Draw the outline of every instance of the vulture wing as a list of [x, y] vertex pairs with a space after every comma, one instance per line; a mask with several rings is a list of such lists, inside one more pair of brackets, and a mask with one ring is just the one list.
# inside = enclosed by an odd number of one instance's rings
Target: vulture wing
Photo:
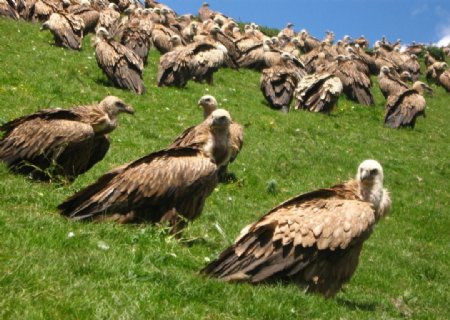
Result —
[[136, 221], [145, 220], [153, 222], [159, 222], [167, 212], [175, 208], [179, 214], [188, 219], [195, 219], [201, 212], [206, 198], [213, 190], [217, 182], [216, 165], [205, 155], [200, 150], [189, 148], [178, 148], [159, 151], [130, 163], [117, 168], [102, 176], [93, 184], [80, 191], [68, 199], [58, 207], [63, 215], [78, 220], [95, 218], [104, 214], [115, 214], [133, 217], [128, 221]]
[[407, 126], [414, 127], [415, 125], [416, 118], [421, 115], [425, 115], [426, 102], [423, 96], [418, 93], [413, 89], [405, 90], [405, 91], [398, 95], [390, 96], [387, 101], [385, 118], [384, 121], [387, 126], [391, 128], [397, 128]]

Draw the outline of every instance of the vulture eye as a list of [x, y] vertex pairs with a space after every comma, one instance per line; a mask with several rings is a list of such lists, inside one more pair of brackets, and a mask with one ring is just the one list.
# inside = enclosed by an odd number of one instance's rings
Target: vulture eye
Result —
[[377, 169], [373, 169], [371, 170], [370, 171], [371, 176], [372, 175], [377, 174], [378, 170]]

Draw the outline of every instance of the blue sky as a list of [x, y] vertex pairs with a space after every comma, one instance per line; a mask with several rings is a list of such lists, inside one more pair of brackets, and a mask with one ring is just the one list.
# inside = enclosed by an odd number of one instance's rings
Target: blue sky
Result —
[[[337, 38], [341, 38], [346, 34], [356, 37], [364, 34], [371, 43], [385, 35], [389, 40], [394, 41], [399, 38], [406, 44], [413, 41], [425, 43], [436, 43], [443, 38], [450, 42], [450, 0], [310, 0], [209, 0], [210, 7], [227, 15], [239, 21], [252, 22], [271, 27], [282, 28], [288, 22], [294, 23], [296, 32], [304, 28], [318, 38], [322, 38], [326, 30], [331, 30], [335, 32]], [[160, 0], [165, 4], [172, 8], [179, 14], [192, 13], [196, 14], [204, 0]]]

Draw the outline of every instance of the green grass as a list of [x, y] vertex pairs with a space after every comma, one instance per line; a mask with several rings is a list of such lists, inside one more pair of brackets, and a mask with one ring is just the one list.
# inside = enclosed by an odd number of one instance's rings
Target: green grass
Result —
[[[50, 33], [40, 33], [38, 25], [0, 19], [0, 121], [6, 121], [45, 107], [66, 107], [98, 101], [108, 94], [116, 95], [136, 108], [136, 116], [122, 116], [118, 127], [111, 135], [112, 145], [105, 159], [70, 185], [36, 183], [23, 176], [11, 174], [4, 165], [0, 165], [0, 319], [83, 319], [87, 318], [156, 319], [378, 319], [382, 318], [449, 319], [450, 281], [449, 113], [450, 97], [442, 88], [434, 87], [436, 95], [428, 99], [427, 117], [418, 119], [415, 130], [390, 130], [382, 126], [384, 100], [377, 86], [373, 89], [377, 107], [364, 107], [341, 98], [336, 112], [329, 116], [304, 112], [278, 113], [268, 108], [259, 89], [259, 73], [246, 70], [222, 70], [215, 75], [215, 85], [211, 86], [190, 82], [185, 89], [155, 87], [158, 52], [153, 51], [144, 73], [147, 94], [140, 96], [111, 87], [96, 64], [89, 38], [85, 39], [82, 52], [73, 52], [52, 46]], [[390, 216], [379, 224], [371, 238], [366, 242], [357, 272], [345, 289], [334, 299], [326, 300], [318, 296], [306, 295], [293, 285], [263, 285], [229, 284], [197, 275], [198, 270], [234, 240], [240, 229], [283, 200], [300, 193], [328, 186], [353, 176], [359, 163], [365, 158], [375, 158], [384, 165], [386, 186], [391, 192], [394, 206]], [[109, 169], [164, 147], [185, 128], [199, 122], [202, 115], [196, 104], [199, 97], [207, 93], [215, 95], [222, 107], [228, 109], [236, 121], [245, 125], [245, 146], [235, 163], [229, 167], [238, 177], [238, 182], [219, 186], [208, 199], [202, 216], [187, 228], [180, 242], [166, 236], [163, 230], [155, 226], [75, 223], [60, 217], [55, 208], [69, 195], [92, 182]]]

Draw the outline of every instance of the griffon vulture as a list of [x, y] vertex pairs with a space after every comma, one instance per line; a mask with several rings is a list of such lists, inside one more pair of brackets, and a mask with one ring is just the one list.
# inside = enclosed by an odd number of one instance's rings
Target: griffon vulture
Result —
[[100, 13], [92, 7], [89, 0], [82, 0], [79, 5], [69, 7], [68, 12], [74, 15], [79, 17], [83, 20], [84, 24], [84, 34], [91, 32], [94, 32], [100, 16]]
[[152, 44], [151, 35], [153, 27], [153, 23], [146, 18], [146, 13], [144, 15], [132, 18], [127, 24], [124, 28], [121, 36], [120, 43], [132, 50], [137, 54], [144, 64], [147, 64], [148, 55]]
[[117, 125], [117, 116], [121, 113], [134, 113], [134, 109], [115, 96], [108, 96], [97, 105], [79, 106], [68, 109], [45, 109], [32, 114], [15, 119], [1, 126], [0, 130], [6, 132], [0, 142], [0, 158], [10, 167], [14, 170], [26, 174], [31, 173], [32, 178], [48, 180], [55, 175], [61, 175], [71, 180], [90, 169], [96, 163], [103, 159], [109, 148], [109, 140], [107, 134], [113, 131]]
[[175, 48], [174, 50], [161, 56], [157, 75], [158, 86], [175, 86], [182, 87], [186, 85], [188, 80], [192, 79], [199, 82], [205, 80], [209, 84], [213, 84], [213, 73], [223, 66], [227, 66], [232, 68], [236, 67], [228, 56], [226, 48], [222, 45], [218, 43], [204, 42], [196, 42], [183, 47], [183, 46]]
[[[244, 138], [243, 127], [234, 121], [232, 120], [230, 124], [230, 155], [229, 164], [235, 160], [243, 146]], [[190, 145], [194, 142], [198, 143], [198, 139], [206, 137], [201, 133], [204, 127], [202, 124], [194, 126], [187, 129], [178, 137], [173, 141], [170, 147], [184, 147]], [[203, 116], [206, 120], [218, 107], [217, 100], [212, 95], [204, 95], [199, 99], [198, 104], [203, 110]], [[218, 173], [220, 181], [225, 181], [227, 178], [227, 170], [228, 162], [222, 165]]]
[[293, 95], [298, 83], [306, 73], [303, 69], [297, 68], [293, 68], [289, 62], [293, 62], [292, 56], [286, 52], [281, 55], [281, 62], [269, 68], [263, 69], [260, 79], [260, 88], [266, 100], [272, 108], [285, 112], [289, 112], [289, 106], [292, 100]]
[[201, 214], [205, 201], [217, 184], [217, 171], [222, 163], [228, 161], [229, 155], [229, 126], [231, 119], [229, 113], [222, 109], [217, 109], [203, 123], [206, 139], [200, 139], [201, 143], [194, 143], [185, 147], [164, 149], [150, 154], [130, 163], [123, 165], [112, 170], [101, 177], [94, 183], [80, 191], [58, 206], [62, 214], [75, 220], [113, 220], [123, 223], [148, 221], [153, 223], [162, 222], [168, 222], [172, 228], [170, 233], [178, 233], [184, 227], [186, 220], [193, 220]]
[[209, 4], [207, 2], [203, 2], [202, 5], [198, 11], [198, 16], [201, 22], [205, 21], [214, 17], [215, 12], [209, 8]]
[[208, 265], [200, 272], [228, 281], [245, 281], [253, 284], [280, 279], [294, 282], [306, 288], [307, 292], [318, 293], [328, 297], [333, 297], [352, 276], [356, 269], [364, 241], [369, 237], [379, 219], [386, 215], [390, 208], [390, 198], [387, 190], [383, 188], [383, 169], [376, 160], [366, 160], [359, 165], [356, 178], [330, 188], [321, 189], [295, 197], [275, 207], [256, 222], [244, 228], [235, 243], [220, 254], [219, 258]]
[[85, 27], [84, 21], [78, 16], [71, 14], [67, 14], [60, 12], [62, 13], [52, 13], [50, 17], [47, 21], [42, 24], [41, 30], [50, 30], [54, 37], [55, 45], [75, 50], [80, 50], [81, 48], [83, 36], [83, 31]]
[[372, 86], [372, 82], [369, 76], [363, 72], [360, 71], [355, 63], [350, 56], [339, 55], [337, 58], [337, 63], [329, 66], [326, 71], [339, 77], [343, 85], [343, 91], [348, 98], [363, 105], [374, 105], [374, 100], [370, 89]]
[[424, 90], [425, 90], [431, 94], [432, 92], [431, 88], [424, 83], [417, 80], [414, 84], [412, 89], [407, 89], [399, 93], [397, 93], [388, 97], [385, 109], [385, 116], [384, 121], [385, 125], [391, 128], [409, 127], [414, 128], [416, 120], [418, 116], [425, 116], [426, 101], [423, 96]]
[[107, 76], [112, 83], [119, 87], [128, 89], [137, 93], [138, 94], [143, 94], [145, 90], [142, 74], [144, 66], [140, 57], [130, 49], [119, 43], [111, 39], [108, 39], [108, 31], [102, 27], [97, 30], [94, 48], [95, 46], [95, 55], [99, 66]]
[[294, 110], [302, 109], [314, 112], [319, 112], [328, 113], [332, 111], [343, 89], [342, 81], [339, 78], [328, 73], [315, 73], [317, 74], [308, 75], [302, 78], [298, 84], [294, 94]]
[[383, 95], [386, 99], [390, 96], [408, 89], [408, 85], [400, 79], [393, 75], [392, 75], [388, 66], [382, 66], [380, 72], [378, 76], [379, 87]]

